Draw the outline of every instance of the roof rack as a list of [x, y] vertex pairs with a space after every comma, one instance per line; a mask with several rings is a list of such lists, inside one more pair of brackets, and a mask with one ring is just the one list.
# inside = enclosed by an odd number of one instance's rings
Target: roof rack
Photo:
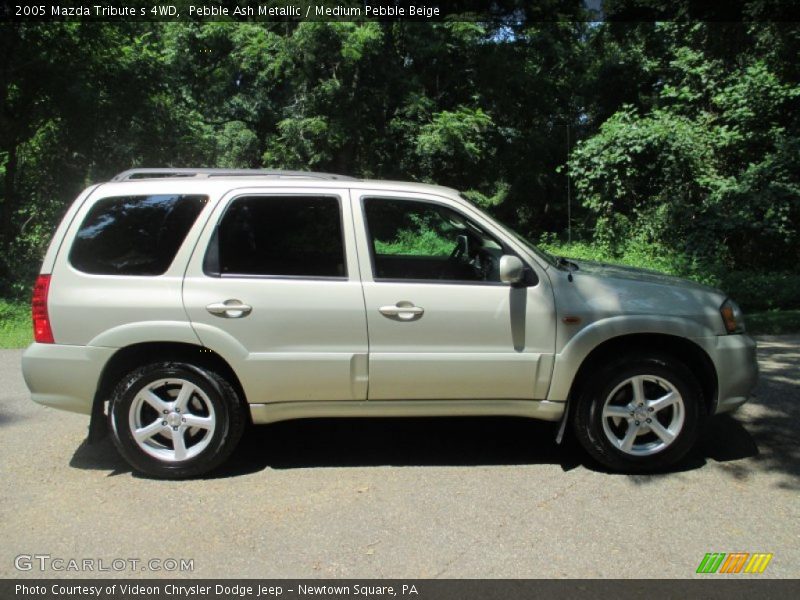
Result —
[[286, 178], [310, 178], [314, 179], [352, 181], [357, 180], [352, 177], [342, 175], [318, 172], [264, 169], [236, 169], [214, 168], [137, 168], [120, 172], [110, 180], [116, 182], [144, 179], [167, 178], [202, 178], [225, 177], [263, 177]]

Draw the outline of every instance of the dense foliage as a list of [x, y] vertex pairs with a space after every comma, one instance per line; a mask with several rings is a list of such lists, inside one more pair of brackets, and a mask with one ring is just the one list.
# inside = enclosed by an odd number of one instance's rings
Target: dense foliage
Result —
[[568, 175], [572, 186], [572, 244], [562, 251], [645, 265], [727, 286], [751, 307], [800, 306], [800, 232], [800, 62], [800, 26], [780, 23], [538, 23], [509, 21], [499, 24], [452, 22], [433, 24], [399, 23], [81, 23], [0, 25], [0, 180], [0, 293], [25, 295], [57, 220], [81, 188], [132, 166], [274, 167], [324, 170], [359, 176], [433, 181], [454, 187], [525, 234], [561, 249], [567, 228]]
[[785, 26], [724, 26], [664, 24], [646, 31], [640, 27], [632, 41], [629, 30], [623, 39], [629, 55], [634, 54], [642, 71], [655, 69], [658, 73], [645, 101], [623, 104], [574, 149], [569, 163], [577, 194], [586, 210], [592, 240], [609, 255], [619, 257], [637, 253], [662, 262], [662, 268], [742, 289], [750, 305], [768, 306], [780, 298], [780, 305], [800, 303], [800, 281], [786, 276], [760, 277], [762, 299], [743, 280], [756, 280], [747, 271], [795, 271], [800, 255], [800, 174], [797, 169], [800, 156], [799, 120], [800, 96], [795, 65], [783, 64], [785, 45], [797, 47], [797, 31]]

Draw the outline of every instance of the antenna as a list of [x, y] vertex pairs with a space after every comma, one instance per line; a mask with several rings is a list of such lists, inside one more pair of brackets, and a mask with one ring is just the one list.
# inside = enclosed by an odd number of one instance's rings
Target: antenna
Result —
[[567, 196], [568, 230], [568, 244], [571, 244], [571, 193], [570, 176], [569, 165], [570, 143], [570, 125], [568, 121], [566, 124], [566, 154], [567, 158], [566, 165], [566, 180]]

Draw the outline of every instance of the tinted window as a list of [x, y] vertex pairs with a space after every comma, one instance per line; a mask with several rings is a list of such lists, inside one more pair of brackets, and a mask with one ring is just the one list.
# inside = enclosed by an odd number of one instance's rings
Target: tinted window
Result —
[[105, 198], [95, 203], [84, 220], [73, 243], [69, 258], [72, 265], [85, 273], [111, 275], [161, 275], [167, 270], [191, 227], [208, 199], [205, 195], [150, 195]]
[[[305, 196], [269, 197], [254, 196], [235, 199], [227, 209], [212, 244], [217, 244], [218, 256], [213, 256], [213, 261], [218, 263], [217, 268], [210, 267], [207, 256], [206, 269], [224, 275], [298, 276], [317, 277], [342, 277], [346, 275], [339, 201], [333, 197], [309, 197]], [[214, 255], [215, 250], [212, 246], [208, 256]]]
[[373, 265], [373, 274], [376, 279], [441, 280], [460, 282], [499, 282], [499, 261], [503, 253], [502, 245], [473, 222], [456, 211], [437, 204], [386, 198], [367, 198], [364, 202], [365, 213], [372, 247]]

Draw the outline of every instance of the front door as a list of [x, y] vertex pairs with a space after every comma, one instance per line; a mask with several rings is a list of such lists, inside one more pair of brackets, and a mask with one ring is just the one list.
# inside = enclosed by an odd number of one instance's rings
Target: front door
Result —
[[541, 365], [548, 369], [554, 345], [554, 311], [551, 291], [542, 278], [529, 287], [513, 287], [499, 281], [500, 256], [512, 252], [477, 214], [469, 215], [431, 196], [357, 192], [354, 205], [369, 336], [369, 400], [444, 399], [530, 399], [543, 394], [540, 383], [550, 375], [538, 373]]

